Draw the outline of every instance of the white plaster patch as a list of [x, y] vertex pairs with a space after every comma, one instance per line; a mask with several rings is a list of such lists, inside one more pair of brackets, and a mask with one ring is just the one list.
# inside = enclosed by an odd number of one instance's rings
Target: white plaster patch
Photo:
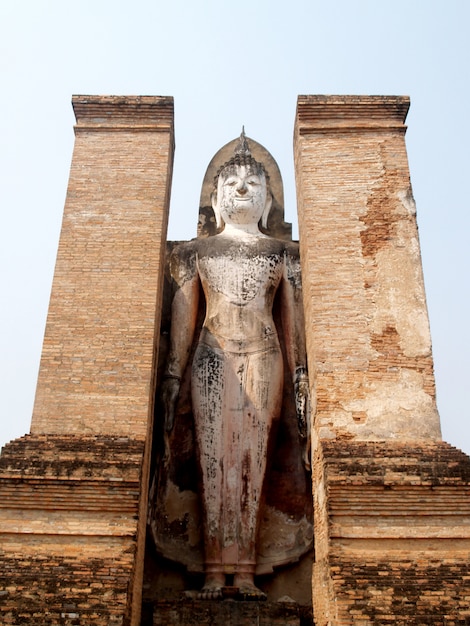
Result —
[[182, 491], [169, 479], [165, 496], [165, 509], [167, 513], [169, 523], [177, 521], [181, 521], [185, 519], [188, 510], [192, 512], [190, 516], [187, 530], [188, 534], [188, 538], [190, 545], [197, 545], [200, 539], [198, 512], [198, 496], [194, 492], [187, 490]]
[[[422, 388], [423, 384], [422, 375], [417, 371], [402, 369], [397, 381], [384, 381], [370, 386], [364, 397], [341, 402], [343, 407], [350, 417], [353, 412], [365, 412], [367, 416], [367, 423], [357, 425], [352, 429], [361, 434], [374, 434], [379, 438], [398, 438], [413, 436], [421, 436], [440, 437], [440, 431], [439, 418], [434, 400]], [[335, 425], [339, 425], [336, 418]], [[349, 430], [351, 425], [349, 418]]]
[[397, 192], [397, 196], [399, 199], [407, 214], [411, 216], [416, 216], [416, 204], [410, 189], [407, 190], [402, 190]]
[[[431, 354], [431, 339], [419, 255], [417, 251], [417, 240], [416, 246], [396, 247], [388, 246], [381, 249], [377, 254], [377, 274], [379, 279], [375, 298], [376, 302], [375, 313], [372, 325], [373, 332], [380, 334], [389, 326], [394, 327], [399, 335], [400, 347], [404, 354], [409, 357], [426, 356]], [[405, 239], [410, 242], [409, 236]]]

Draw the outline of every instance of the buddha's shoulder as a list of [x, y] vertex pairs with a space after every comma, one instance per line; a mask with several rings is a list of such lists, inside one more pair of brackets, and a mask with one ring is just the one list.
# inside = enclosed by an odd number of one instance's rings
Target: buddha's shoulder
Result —
[[208, 256], [212, 257], [227, 254], [233, 255], [236, 252], [242, 255], [244, 250], [251, 255], [286, 255], [292, 258], [298, 258], [299, 254], [299, 247], [298, 242], [278, 239], [263, 235], [259, 237], [247, 238], [233, 238], [217, 235], [212, 236], [197, 238], [185, 242], [181, 242], [174, 246], [171, 254], [171, 258], [173, 262], [191, 263], [194, 259]]

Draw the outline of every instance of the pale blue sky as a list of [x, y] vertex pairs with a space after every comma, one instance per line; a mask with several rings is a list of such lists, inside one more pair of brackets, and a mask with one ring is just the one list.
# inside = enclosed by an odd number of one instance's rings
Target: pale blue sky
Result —
[[209, 160], [221, 146], [239, 134], [241, 126], [276, 157], [284, 178], [287, 219], [296, 222], [292, 146], [293, 126], [297, 94], [379, 94], [411, 96], [407, 141], [411, 177], [417, 208], [435, 363], [439, 406], [445, 439], [470, 454], [470, 428], [467, 399], [470, 347], [468, 269], [470, 264], [468, 190], [470, 132], [468, 120], [470, 41], [470, 3], [465, 0], [292, 0], [285, 2], [258, 0], [231, 2], [223, 0], [136, 0], [132, 2], [119, 0], [2, 0], [0, 7], [0, 203], [2, 220], [0, 255], [2, 282], [0, 309], [0, 444], [28, 432], [74, 138], [71, 94], [172, 95], [175, 99], [176, 148], [169, 235], [172, 240], [194, 237], [201, 182]]

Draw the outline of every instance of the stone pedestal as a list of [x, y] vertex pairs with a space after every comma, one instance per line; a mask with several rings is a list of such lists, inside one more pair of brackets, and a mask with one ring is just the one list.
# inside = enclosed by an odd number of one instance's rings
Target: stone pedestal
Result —
[[284, 602], [277, 603], [263, 602], [242, 602], [230, 600], [209, 602], [205, 601], [182, 600], [177, 603], [160, 602], [153, 607], [153, 621], [147, 626], [191, 626], [196, 625], [201, 626], [210, 625], [241, 626], [310, 626], [312, 622], [311, 612], [304, 607], [300, 607], [294, 603]]

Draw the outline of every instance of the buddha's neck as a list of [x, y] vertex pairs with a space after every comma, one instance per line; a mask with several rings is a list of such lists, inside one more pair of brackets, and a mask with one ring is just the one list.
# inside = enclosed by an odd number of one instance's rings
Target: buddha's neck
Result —
[[257, 224], [228, 224], [226, 223], [222, 234], [226, 236], [238, 237], [251, 236], [261, 236], [262, 234], [259, 229]]

